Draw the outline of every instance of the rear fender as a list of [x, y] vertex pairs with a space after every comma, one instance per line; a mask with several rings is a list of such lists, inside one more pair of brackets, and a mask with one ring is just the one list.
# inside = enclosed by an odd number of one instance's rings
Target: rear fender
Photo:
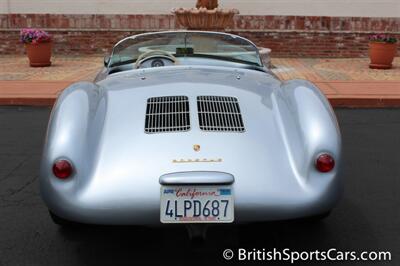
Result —
[[327, 99], [315, 85], [305, 80], [291, 80], [282, 84], [280, 89], [276, 90], [272, 97], [276, 122], [283, 136], [290, 163], [300, 182], [305, 183], [312, 182], [319, 179], [313, 179], [313, 177], [320, 178], [321, 174], [315, 168], [315, 161], [317, 156], [322, 153], [328, 153], [334, 157], [336, 161], [336, 166], [333, 171], [325, 175], [333, 179], [336, 175], [339, 168], [341, 148], [341, 137], [339, 127], [334, 112]]
[[[52, 111], [49, 122], [44, 146], [40, 172], [41, 180], [41, 188], [46, 190], [52, 188], [66, 192], [61, 194], [65, 195], [73, 192], [79, 182], [81, 188], [86, 181], [84, 176], [89, 176], [88, 172], [94, 160], [93, 155], [97, 148], [105, 115], [106, 100], [102, 95], [101, 89], [93, 83], [85, 82], [80, 82], [72, 85], [63, 91], [59, 97]], [[72, 162], [74, 168], [73, 177], [67, 180], [59, 180], [53, 177], [52, 172], [52, 164], [59, 159], [66, 159]], [[43, 195], [45, 196], [47, 192], [43, 191]]]

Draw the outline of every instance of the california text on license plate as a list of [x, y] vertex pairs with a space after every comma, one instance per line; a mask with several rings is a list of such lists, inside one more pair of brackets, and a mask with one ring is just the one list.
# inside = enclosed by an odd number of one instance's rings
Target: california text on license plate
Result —
[[234, 221], [234, 206], [233, 195], [231, 186], [161, 186], [161, 196], [160, 219], [162, 223], [230, 223]]

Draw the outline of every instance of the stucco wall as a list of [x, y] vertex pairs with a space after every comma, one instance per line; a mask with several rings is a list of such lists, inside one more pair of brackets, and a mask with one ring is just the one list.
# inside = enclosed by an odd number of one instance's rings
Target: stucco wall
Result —
[[[224, 7], [233, 7], [238, 8], [243, 15], [288, 15], [311, 16], [326, 16], [381, 17], [400, 17], [400, 0], [220, 0], [220, 5]], [[73, 14], [168, 14], [173, 7], [189, 7], [194, 6], [196, 0], [35, 0], [31, 1], [23, 0], [0, 0], [0, 13], [4, 14], [11, 13], [17, 14], [28, 13]]]

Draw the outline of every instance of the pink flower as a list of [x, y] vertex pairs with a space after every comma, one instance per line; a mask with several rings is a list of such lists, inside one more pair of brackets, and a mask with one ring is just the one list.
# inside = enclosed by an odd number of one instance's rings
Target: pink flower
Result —
[[47, 42], [51, 41], [51, 36], [46, 32], [42, 30], [38, 29], [21, 29], [20, 34], [20, 39], [22, 43], [30, 43], [35, 44], [40, 43]]

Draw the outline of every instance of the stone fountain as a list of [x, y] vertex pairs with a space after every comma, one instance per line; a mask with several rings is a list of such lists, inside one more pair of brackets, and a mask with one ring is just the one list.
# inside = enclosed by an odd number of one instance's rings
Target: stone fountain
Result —
[[[218, 0], [197, 0], [196, 8], [176, 8], [172, 10], [176, 17], [178, 24], [189, 30], [219, 31], [223, 31], [228, 28], [234, 26], [234, 16], [240, 13], [237, 9], [222, 9], [218, 7]], [[270, 54], [271, 50], [268, 48], [259, 48], [259, 52], [262, 60], [265, 66], [269, 68], [271, 64], [270, 61]], [[213, 44], [208, 44], [204, 43], [204, 45], [211, 45]]]
[[218, 0], [198, 0], [195, 8], [177, 8], [172, 11], [176, 16], [177, 22], [182, 26], [188, 29], [193, 30], [223, 30], [233, 25], [233, 19], [235, 15], [240, 13], [237, 9], [224, 9], [218, 8]]

